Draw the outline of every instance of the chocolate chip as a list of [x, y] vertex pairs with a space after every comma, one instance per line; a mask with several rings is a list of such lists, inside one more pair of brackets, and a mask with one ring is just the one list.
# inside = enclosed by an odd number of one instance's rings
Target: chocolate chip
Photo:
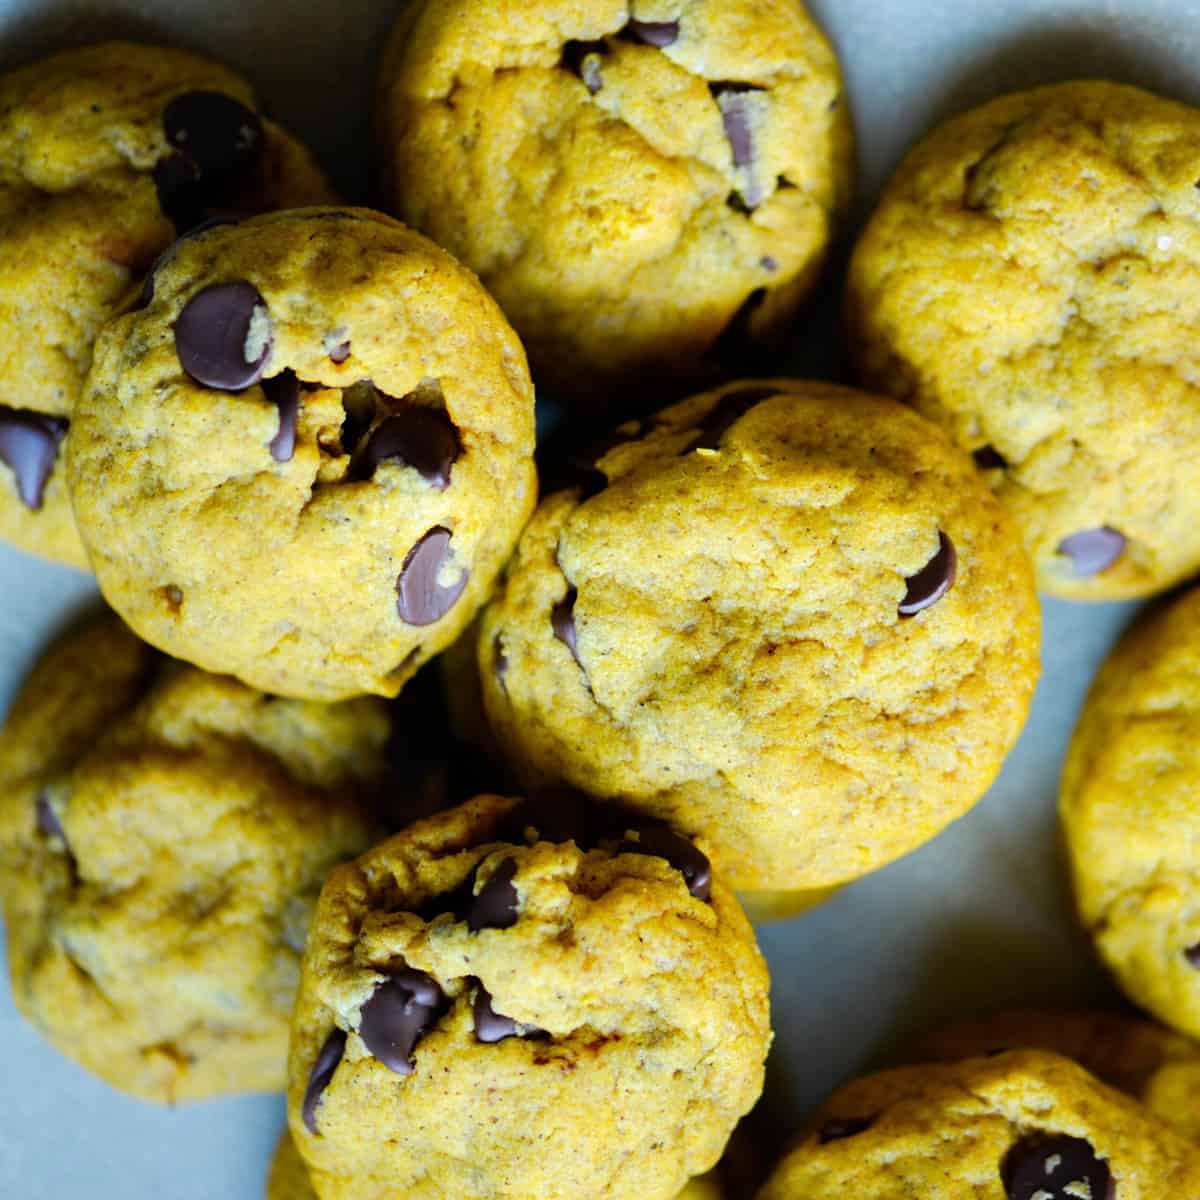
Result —
[[439, 582], [439, 573], [449, 557], [449, 548], [452, 536], [448, 529], [437, 525], [428, 531], [411, 549], [405, 559], [396, 584], [398, 613], [408, 625], [423, 626], [435, 623], [448, 613], [465, 589], [469, 578], [469, 571], [464, 568], [455, 583], [445, 586]]
[[907, 579], [907, 589], [898, 609], [900, 617], [911, 617], [931, 606], [944, 597], [954, 584], [957, 571], [957, 555], [954, 545], [944, 532], [939, 532], [939, 547], [936, 553], [918, 573]]
[[657, 48], [664, 48], [673, 44], [678, 38], [680, 30], [679, 21], [650, 22], [630, 18], [623, 31], [636, 40]]
[[726, 326], [710, 347], [708, 354], [714, 362], [740, 367], [746, 358], [752, 356], [757, 347], [751, 328], [751, 321], [754, 314], [767, 298], [767, 288], [757, 288], [750, 293], [734, 313]]
[[168, 142], [178, 151], [197, 166], [203, 176], [225, 178], [255, 159], [261, 150], [263, 141], [263, 125], [258, 115], [230, 96], [217, 91], [193, 91], [176, 97], [168, 103], [163, 114], [163, 126]]
[[604, 41], [581, 41], [571, 40], [564, 45], [562, 55], [562, 66], [581, 80], [592, 95], [597, 93], [602, 89], [601, 67], [602, 59], [608, 52], [608, 47]]
[[1001, 1173], [1009, 1200], [1078, 1200], [1084, 1196], [1092, 1200], [1109, 1200], [1114, 1194], [1113, 1180], [1107, 1163], [1098, 1157], [1093, 1147], [1086, 1140], [1068, 1136], [1036, 1133], [1025, 1137], [1011, 1148], [1002, 1164]]
[[334, 1028], [322, 1046], [311, 1069], [302, 1104], [302, 1116], [305, 1127], [313, 1134], [317, 1134], [317, 1109], [326, 1090], [343, 1057], [347, 1035], [342, 1029]]
[[567, 646], [576, 662], [582, 668], [582, 664], [577, 647], [577, 633], [574, 615], [574, 608], [577, 598], [577, 589], [569, 587], [565, 597], [551, 609], [551, 624], [554, 635], [558, 640]]
[[1067, 557], [1071, 560], [1075, 578], [1086, 578], [1099, 574], [1115, 563], [1124, 551], [1127, 541], [1123, 534], [1109, 526], [1077, 532], [1063, 539], [1057, 547], [1057, 553]]
[[203, 221], [211, 196], [208, 189], [201, 185], [199, 166], [181, 154], [172, 154], [155, 164], [152, 173], [160, 209], [181, 234]]
[[749, 166], [753, 160], [753, 141], [747, 102], [747, 96], [762, 89], [752, 85], [718, 83], [710, 85], [710, 90], [720, 109], [727, 139], [730, 145], [735, 167]]
[[698, 449], [718, 450], [722, 439], [731, 427], [757, 405], [779, 394], [778, 389], [767, 387], [755, 387], [724, 394], [701, 421], [699, 438], [688, 445], [683, 454]]
[[622, 841], [617, 848], [617, 853], [639, 853], [662, 858], [682, 874], [689, 891], [695, 898], [706, 901], [710, 898], [712, 877], [711, 865], [708, 859], [694, 844], [691, 840], [673, 831], [664, 823], [655, 823], [640, 828], [638, 839]]
[[373, 1057], [397, 1074], [408, 1075], [414, 1070], [411, 1058], [415, 1046], [434, 1025], [444, 1009], [446, 1001], [445, 996], [435, 979], [424, 972], [405, 966], [391, 974], [380, 984], [363, 1006], [360, 1013], [359, 1035]]
[[47, 483], [56, 461], [59, 446], [68, 431], [69, 422], [65, 419], [31, 411], [0, 407], [0, 459], [13, 473], [18, 495], [24, 506], [31, 511], [40, 511]]
[[336, 365], [340, 365], [350, 358], [351, 350], [351, 342], [348, 340], [344, 340], [331, 347], [328, 351], [328, 355], [331, 361]]
[[392, 462], [412, 467], [439, 491], [449, 486], [452, 468], [462, 450], [456, 427], [443, 410], [409, 404], [385, 418], [372, 432], [352, 470], [352, 477], [359, 479], [370, 478], [381, 463]]
[[476, 988], [473, 1004], [474, 1029], [477, 1040], [486, 1044], [494, 1044], [519, 1034], [519, 1028], [516, 1021], [495, 1011], [490, 995], [480, 983]]
[[55, 837], [66, 843], [66, 835], [55, 811], [44, 793], [39, 793], [35, 801], [36, 824], [39, 832], [48, 837]]
[[1200, 942], [1189, 947], [1183, 951], [1184, 956], [1189, 965], [1196, 969], [1200, 970]]
[[155, 287], [155, 277], [158, 271], [174, 258], [181, 242], [194, 238], [215, 227], [237, 225], [237, 220], [231, 217], [211, 217], [194, 224], [184, 232], [158, 256], [145, 277], [139, 297], [138, 307], [143, 308], [149, 305], [153, 299]]
[[871, 1116], [862, 1118], [853, 1117], [847, 1118], [832, 1118], [823, 1123], [818, 1132], [818, 1142], [823, 1145], [827, 1143], [852, 1137], [867, 1130], [873, 1125], [876, 1118]]
[[766, 272], [775, 273], [778, 269], [778, 263], [774, 256], [763, 256], [760, 260], [760, 265]]
[[262, 382], [262, 389], [269, 400], [276, 405], [279, 413], [279, 428], [268, 446], [274, 460], [280, 462], [291, 461], [295, 449], [297, 421], [301, 403], [301, 388], [296, 375], [290, 369]]
[[518, 917], [518, 894], [513, 883], [517, 867], [515, 859], [507, 858], [500, 863], [474, 900], [467, 914], [467, 923], [470, 930], [474, 933], [484, 929], [507, 929], [516, 924]]
[[174, 329], [176, 351], [183, 369], [198, 383], [218, 390], [239, 391], [249, 387], [261, 379], [272, 349], [268, 311], [263, 298], [254, 286], [245, 281], [210, 285], [193, 296], [177, 319]]
[[977, 467], [982, 470], [1005, 469], [1008, 465], [1007, 461], [990, 443], [975, 450], [972, 456]]

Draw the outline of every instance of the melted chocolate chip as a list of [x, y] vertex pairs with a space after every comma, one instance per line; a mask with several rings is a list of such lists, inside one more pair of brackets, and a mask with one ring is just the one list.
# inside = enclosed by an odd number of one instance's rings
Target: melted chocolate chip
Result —
[[311, 1069], [302, 1104], [302, 1116], [305, 1127], [313, 1134], [317, 1134], [317, 1110], [324, 1094], [343, 1057], [347, 1036], [341, 1029], [335, 1028], [326, 1039]]
[[69, 424], [68, 420], [31, 411], [0, 407], [0, 460], [8, 466], [14, 477], [17, 493], [23, 505], [31, 511], [41, 511], [45, 489], [57, 458], [59, 446], [66, 434]]
[[554, 635], [558, 640], [568, 647], [577, 664], [582, 667], [577, 645], [577, 633], [574, 615], [574, 608], [577, 598], [577, 590], [573, 587], [569, 587], [565, 597], [551, 609], [551, 624]]
[[198, 167], [202, 177], [225, 178], [256, 159], [262, 148], [264, 127], [258, 115], [228, 95], [213, 91], [194, 91], [175, 97], [166, 107], [163, 114], [163, 127], [168, 141], [175, 149]]
[[55, 811], [44, 793], [39, 793], [35, 801], [36, 826], [39, 832], [48, 837], [55, 837], [66, 843], [66, 834]]
[[982, 470], [1005, 469], [1008, 465], [1007, 461], [994, 447], [989, 444], [975, 450], [972, 456], [977, 467]]
[[469, 580], [469, 570], [463, 569], [457, 581], [447, 586], [439, 583], [439, 575], [448, 558], [452, 533], [444, 527], [436, 526], [428, 531], [409, 552], [404, 562], [396, 583], [398, 612], [403, 622], [415, 626], [423, 626], [435, 623], [448, 613], [461, 595]]
[[563, 67], [582, 81], [590, 93], [595, 94], [602, 89], [601, 67], [602, 59], [609, 52], [606, 43], [602, 41], [581, 41], [571, 40], [564, 45], [561, 59]]
[[461, 453], [461, 445], [456, 427], [444, 411], [424, 406], [407, 405], [383, 420], [371, 433], [351, 473], [355, 479], [370, 478], [381, 463], [390, 462], [412, 467], [439, 491], [449, 487], [453, 465]]
[[513, 880], [517, 869], [515, 859], [507, 858], [500, 863], [474, 900], [467, 914], [467, 923], [470, 930], [474, 933], [484, 929], [507, 929], [516, 924], [518, 917], [518, 895]]
[[1071, 559], [1075, 578], [1087, 578], [1099, 574], [1114, 564], [1126, 549], [1127, 541], [1123, 534], [1107, 525], [1099, 528], [1081, 531], [1064, 538], [1057, 547], [1057, 553]]
[[519, 1034], [519, 1027], [516, 1021], [495, 1011], [490, 995], [480, 983], [476, 988], [473, 1005], [474, 1032], [478, 1041], [487, 1044], [494, 1044]]
[[200, 385], [220, 390], [241, 391], [260, 381], [271, 353], [272, 342], [266, 305], [257, 289], [245, 280], [208, 286], [191, 298], [176, 321], [174, 331], [176, 351], [183, 369]]
[[907, 589], [898, 609], [900, 617], [911, 617], [931, 606], [944, 597], [954, 584], [957, 572], [957, 555], [954, 545], [944, 532], [939, 532], [939, 547], [936, 553], [918, 573], [907, 579]]
[[749, 166], [754, 160], [753, 141], [747, 99], [752, 93], [763, 90], [757, 86], [742, 84], [718, 83], [710, 85], [710, 90], [720, 109], [727, 139], [730, 145], [735, 167]]
[[860, 1118], [855, 1117], [843, 1118], [832, 1118], [823, 1123], [818, 1132], [818, 1142], [823, 1145], [827, 1143], [852, 1137], [870, 1128], [874, 1124], [875, 1116]]
[[640, 828], [637, 841], [625, 840], [617, 846], [617, 853], [638, 853], [663, 858], [672, 867], [681, 873], [691, 895], [706, 902], [711, 894], [712, 871], [710, 861], [694, 844], [691, 840], [673, 831], [664, 823], [656, 823]]
[[678, 38], [680, 30], [679, 21], [650, 22], [631, 18], [622, 32], [633, 40], [661, 49], [673, 45]]
[[276, 462], [291, 462], [295, 447], [297, 422], [301, 404], [301, 387], [296, 375], [290, 370], [286, 370], [278, 375], [263, 381], [262, 388], [268, 399], [277, 406], [279, 414], [279, 428], [269, 445], [270, 453]]
[[1184, 957], [1191, 967], [1200, 970], [1200, 942], [1185, 949], [1183, 952]]
[[1095, 1200], [1107, 1200], [1115, 1194], [1108, 1164], [1098, 1157], [1093, 1147], [1085, 1140], [1064, 1135], [1030, 1134], [1011, 1147], [1002, 1165], [1001, 1172], [1008, 1200], [1079, 1200], [1082, 1196]]
[[160, 208], [181, 235], [203, 221], [211, 198], [208, 189], [202, 186], [198, 165], [180, 154], [172, 154], [161, 160], [153, 168], [152, 175]]
[[432, 1028], [445, 1008], [446, 998], [436, 980], [428, 974], [405, 966], [390, 974], [377, 988], [361, 1009], [359, 1034], [371, 1055], [398, 1075], [409, 1075], [414, 1070], [411, 1056], [420, 1039]]
[[729, 429], [757, 405], [779, 394], [778, 390], [770, 387], [755, 387], [747, 389], [726, 393], [701, 421], [699, 437], [687, 447], [684, 453], [699, 449], [718, 450], [722, 439]]

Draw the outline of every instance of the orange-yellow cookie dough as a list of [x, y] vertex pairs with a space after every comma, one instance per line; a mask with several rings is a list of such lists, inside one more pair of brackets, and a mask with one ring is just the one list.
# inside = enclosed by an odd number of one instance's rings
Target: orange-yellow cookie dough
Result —
[[484, 615], [478, 642], [480, 673], [490, 725], [531, 786], [546, 776], [661, 817], [706, 839], [735, 888], [764, 892], [824, 889], [879, 867], [927, 840], [972, 806], [988, 787], [1022, 727], [1038, 671], [1039, 619], [1032, 574], [1010, 519], [962, 455], [936, 427], [891, 401], [824, 384], [770, 380], [731, 384], [618, 430], [596, 462], [578, 462], [579, 479], [544, 498]]
[[388, 719], [384, 702], [369, 697], [337, 706], [281, 700], [165, 659], [108, 616], [68, 636], [42, 658], [21, 691], [0, 734], [0, 888], [14, 1001], [21, 1013], [58, 1049], [120, 1090], [165, 1103], [236, 1092], [276, 1090], [283, 1086], [289, 1025], [307, 927], [321, 885], [331, 865], [361, 852], [373, 836], [373, 826], [357, 802], [383, 778]]
[[82, 567], [88, 562], [75, 530], [61, 459], [71, 415], [91, 360], [93, 341], [120, 298], [178, 234], [214, 212], [256, 212], [333, 200], [331, 190], [305, 148], [261, 114], [250, 86], [227, 68], [198, 56], [160, 47], [111, 42], [58, 54], [0, 77], [0, 537], [28, 551]]
[[847, 197], [851, 164], [850, 128], [838, 64], [827, 41], [797, 0], [511, 0], [499, 6], [469, 0], [416, 0], [401, 17], [379, 78], [379, 130], [387, 193], [396, 212], [476, 270], [526, 341], [539, 383], [600, 401], [632, 386], [644, 390], [662, 376], [704, 377], [788, 326], [816, 279]]
[[1003, 97], [949, 121], [916, 145], [890, 182], [853, 255], [847, 289], [849, 339], [865, 382], [912, 403], [975, 455], [985, 478], [1017, 518], [1043, 591], [1076, 599], [1133, 598], [1163, 590], [1200, 570], [1200, 355], [1195, 336], [1200, 313], [1200, 111], [1133, 88], [1105, 82], [1073, 82]]

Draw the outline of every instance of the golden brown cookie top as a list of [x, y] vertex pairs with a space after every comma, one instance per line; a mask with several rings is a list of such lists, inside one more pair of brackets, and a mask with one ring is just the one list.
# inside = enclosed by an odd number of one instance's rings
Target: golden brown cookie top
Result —
[[77, 414], [70, 460], [77, 516], [103, 592], [144, 637], [178, 656], [282, 694], [327, 699], [367, 692], [391, 695], [471, 621], [534, 502], [532, 389], [519, 341], [475, 278], [427, 240], [369, 209], [294, 210], [208, 230], [180, 241], [149, 278], [142, 303], [111, 322], [97, 346], [95, 366]]
[[809, 1130], [783, 1159], [757, 1200], [816, 1200], [834, 1195], [854, 1196], [858, 1200], [909, 1200], [916, 1196], [955, 1200], [1153, 1200], [1158, 1197], [1200, 1195], [1200, 1151], [1134, 1101], [1102, 1084], [1072, 1061], [1039, 1051], [1016, 1051], [944, 1065], [909, 1067], [868, 1076], [839, 1089], [821, 1109]]
[[158, 656], [109, 616], [70, 635], [43, 657], [19, 695], [0, 736], [0, 896], [5, 912], [14, 997], [23, 1014], [61, 1050], [120, 1089], [162, 1102], [282, 1084], [287, 1028], [309, 916], [324, 875], [333, 864], [363, 850], [375, 829], [358, 802], [382, 778], [389, 719], [382, 701], [364, 698], [338, 707], [277, 699]]
[[553, 480], [484, 619], [478, 651], [488, 713], [502, 743], [530, 773], [561, 777], [592, 794], [621, 798], [704, 835], [737, 887], [753, 890], [817, 888], [850, 879], [915, 847], [973, 804], [986, 789], [1023, 724], [1038, 669], [1038, 612], [1030, 570], [1010, 521], [963, 456], [935, 427], [893, 402], [829, 385], [790, 380], [730, 384], [621, 429], [557, 491]]
[[293, 1033], [289, 1094], [290, 1125], [323, 1197], [446, 1196], [484, 1190], [499, 1197], [674, 1196], [687, 1179], [715, 1164], [736, 1121], [758, 1097], [769, 1040], [766, 970], [747, 922], [730, 893], [692, 841], [663, 828], [559, 802], [542, 807], [486, 796], [412, 826], [329, 877], [310, 936]]
[[1199, 317], [1200, 245], [1194, 232], [1200, 205], [1200, 112], [1140, 90], [1106, 82], [1074, 82], [1002, 97], [943, 124], [913, 148], [886, 189], [854, 253], [847, 292], [850, 333], [865, 380], [916, 405], [976, 455], [992, 487], [1018, 518], [1044, 590], [1077, 599], [1148, 595], [1194, 573], [1200, 562], [1200, 536], [1192, 499], [1200, 488], [1200, 408], [1193, 331]]
[[379, 125], [390, 199], [397, 212], [477, 270], [524, 337], [541, 380], [574, 394], [601, 395], [618, 380], [636, 387], [647, 372], [696, 376], [719, 368], [718, 337], [760, 335], [793, 311], [799, 295], [810, 288], [849, 190], [850, 136], [838, 65], [829, 44], [796, 0], [695, 0], [666, 4], [659, 0], [524, 0], [483, 9], [467, 0], [425, 0], [403, 13], [380, 75]]

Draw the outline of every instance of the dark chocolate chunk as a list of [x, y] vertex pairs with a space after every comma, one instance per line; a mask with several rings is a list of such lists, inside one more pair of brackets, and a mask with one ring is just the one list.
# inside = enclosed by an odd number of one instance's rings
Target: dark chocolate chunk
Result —
[[442, 490], [449, 486], [453, 466], [462, 451], [456, 427], [443, 410], [409, 404], [388, 416], [372, 431], [352, 470], [352, 477], [359, 479], [370, 478], [381, 463], [393, 462], [412, 467], [437, 489]]
[[681, 873], [690, 892], [695, 898], [706, 901], [710, 898], [712, 877], [711, 865], [708, 859], [694, 844], [690, 839], [675, 832], [664, 823], [655, 823], [640, 827], [638, 839], [622, 841], [617, 848], [617, 853], [638, 853], [663, 858], [672, 867]]
[[569, 587], [565, 597], [551, 609], [551, 624], [555, 637], [568, 647], [577, 664], [582, 666], [577, 646], [577, 633], [574, 615], [574, 608], [577, 598], [577, 589]]
[[1111, 566], [1119, 559], [1128, 543], [1123, 534], [1108, 526], [1078, 532], [1063, 539], [1057, 547], [1057, 553], [1071, 559], [1074, 575], [1078, 578], [1086, 578], [1099, 574]]
[[632, 39], [657, 48], [664, 48], [673, 44], [679, 38], [680, 26], [678, 21], [651, 22], [631, 18], [622, 32], [628, 34]]
[[343, 1057], [347, 1035], [342, 1029], [334, 1028], [325, 1041], [311, 1069], [302, 1104], [302, 1116], [305, 1127], [313, 1134], [317, 1134], [317, 1111], [324, 1093]]
[[218, 390], [239, 391], [246, 389], [261, 379], [272, 349], [269, 321], [266, 305], [257, 289], [245, 280], [211, 285], [193, 296], [177, 319], [174, 329], [176, 351], [183, 369], [198, 383]]
[[746, 98], [755, 89], [724, 85], [714, 88], [714, 96], [721, 112], [726, 136], [730, 144], [734, 166], [739, 167], [748, 166], [754, 161], [753, 140]]
[[939, 549], [923, 568], [907, 580], [907, 589], [898, 609], [900, 617], [911, 617], [931, 606], [944, 597], [954, 584], [957, 571], [957, 555], [954, 545], [944, 532], [939, 532]]
[[448, 586], [440, 584], [438, 576], [448, 557], [452, 534], [447, 528], [436, 526], [423, 535], [406, 556], [397, 580], [397, 607], [401, 619], [411, 626], [423, 626], [435, 623], [448, 613], [465, 589], [469, 578], [469, 571], [464, 568], [456, 581]]
[[1008, 465], [1006, 459], [989, 443], [973, 451], [973, 458], [976, 466], [982, 470], [1005, 469]]
[[210, 190], [202, 184], [198, 165], [181, 154], [172, 154], [160, 160], [154, 167], [152, 173], [160, 208], [179, 234], [183, 234], [204, 220], [211, 197]]
[[477, 1040], [486, 1044], [493, 1044], [519, 1034], [519, 1027], [516, 1021], [495, 1011], [491, 996], [481, 984], [477, 984], [475, 992], [473, 1007], [474, 1029]]
[[404, 966], [390, 974], [377, 988], [361, 1009], [359, 1034], [372, 1056], [396, 1073], [402, 1075], [411, 1074], [414, 1068], [411, 1059], [414, 1048], [420, 1040], [436, 1023], [446, 1005], [446, 998], [435, 979], [424, 972]]
[[1187, 948], [1183, 952], [1184, 956], [1189, 965], [1196, 969], [1200, 969], [1200, 942]]
[[45, 793], [39, 793], [35, 801], [35, 808], [37, 829], [45, 836], [59, 838], [66, 844], [66, 835], [55, 811], [51, 805]]
[[163, 126], [167, 139], [175, 149], [198, 167], [201, 175], [212, 178], [228, 177], [255, 160], [261, 151], [263, 142], [263, 124], [258, 115], [230, 96], [217, 91], [193, 91], [175, 97], [166, 107], [163, 114]]
[[860, 1118], [855, 1117], [845, 1118], [831, 1118], [823, 1123], [818, 1132], [818, 1142], [823, 1145], [827, 1143], [852, 1137], [870, 1128], [876, 1120], [874, 1116]]
[[0, 460], [12, 470], [19, 499], [28, 510], [37, 511], [41, 509], [48, 480], [56, 462], [59, 446], [68, 431], [69, 422], [65, 419], [31, 411], [0, 407]]
[[291, 461], [295, 449], [297, 421], [301, 404], [301, 391], [300, 384], [294, 372], [290, 369], [262, 382], [262, 389], [269, 400], [276, 405], [279, 413], [279, 428], [268, 446], [274, 460], [280, 462]]
[[1109, 1165], [1097, 1155], [1093, 1147], [1086, 1140], [1070, 1136], [1035, 1133], [1024, 1137], [1011, 1148], [1003, 1162], [1001, 1172], [1008, 1200], [1077, 1200], [1084, 1196], [1094, 1200], [1109, 1200], [1115, 1194]]
[[507, 858], [501, 862], [475, 898], [467, 914], [468, 927], [473, 933], [485, 929], [507, 929], [516, 924], [518, 917], [518, 895], [513, 881], [517, 867], [515, 859]]
[[564, 45], [562, 55], [562, 66], [582, 81], [590, 93], [595, 94], [602, 89], [601, 66], [602, 59], [608, 52], [608, 47], [604, 41], [581, 41], [571, 40]]
[[701, 420], [699, 437], [687, 447], [684, 454], [696, 449], [718, 450], [721, 440], [731, 427], [757, 405], [779, 394], [778, 389], [767, 387], [752, 387], [723, 394], [716, 404]]

